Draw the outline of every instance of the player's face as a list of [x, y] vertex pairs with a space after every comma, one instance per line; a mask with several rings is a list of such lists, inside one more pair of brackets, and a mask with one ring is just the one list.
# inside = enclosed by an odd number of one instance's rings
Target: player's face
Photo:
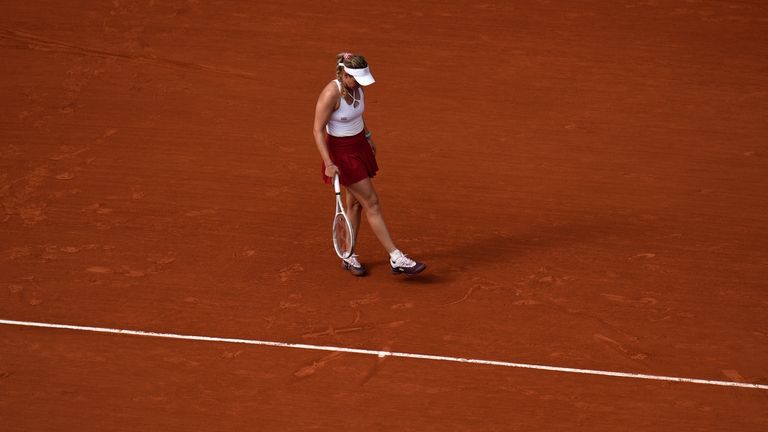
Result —
[[342, 74], [342, 80], [344, 85], [348, 88], [353, 89], [358, 86], [358, 84], [356, 80], [352, 76], [348, 74], [344, 71]]

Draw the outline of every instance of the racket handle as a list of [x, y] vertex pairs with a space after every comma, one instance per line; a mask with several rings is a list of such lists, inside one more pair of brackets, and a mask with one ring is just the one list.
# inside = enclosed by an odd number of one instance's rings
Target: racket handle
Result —
[[335, 173], [333, 178], [334, 190], [337, 195], [339, 195], [341, 191], [340, 188], [340, 184], [339, 175], [336, 173]]

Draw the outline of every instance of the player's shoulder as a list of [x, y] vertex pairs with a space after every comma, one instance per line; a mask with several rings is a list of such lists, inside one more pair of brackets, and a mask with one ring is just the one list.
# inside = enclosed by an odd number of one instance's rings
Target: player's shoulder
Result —
[[335, 94], [337, 95], [340, 94], [340, 89], [337, 80], [332, 80], [327, 83], [323, 89], [322, 93], [326, 93]]
[[330, 101], [334, 101], [340, 97], [340, 93], [339, 88], [335, 81], [330, 81], [326, 85], [321, 92], [320, 97], [322, 99]]

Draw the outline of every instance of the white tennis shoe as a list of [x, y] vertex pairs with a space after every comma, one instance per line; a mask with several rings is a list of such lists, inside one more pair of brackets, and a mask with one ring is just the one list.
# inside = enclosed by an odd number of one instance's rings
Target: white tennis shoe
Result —
[[366, 273], [366, 268], [359, 262], [357, 254], [353, 254], [348, 258], [342, 260], [342, 268], [348, 271], [355, 276], [364, 276]]
[[400, 254], [396, 259], [390, 259], [390, 263], [391, 269], [393, 274], [398, 274], [402, 273], [407, 275], [411, 275], [419, 273], [426, 268], [426, 264], [415, 261], [404, 254]]

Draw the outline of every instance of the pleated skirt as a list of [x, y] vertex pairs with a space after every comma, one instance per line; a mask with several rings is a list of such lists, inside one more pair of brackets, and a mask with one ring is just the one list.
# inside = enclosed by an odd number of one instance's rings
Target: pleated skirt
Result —
[[[375, 176], [378, 170], [376, 159], [370, 145], [365, 137], [364, 130], [358, 134], [353, 136], [343, 137], [327, 136], [327, 145], [331, 159], [339, 170], [340, 183], [346, 187], [366, 178], [371, 178]], [[325, 166], [321, 161], [321, 174], [324, 182], [330, 184], [333, 180], [325, 175]]]

